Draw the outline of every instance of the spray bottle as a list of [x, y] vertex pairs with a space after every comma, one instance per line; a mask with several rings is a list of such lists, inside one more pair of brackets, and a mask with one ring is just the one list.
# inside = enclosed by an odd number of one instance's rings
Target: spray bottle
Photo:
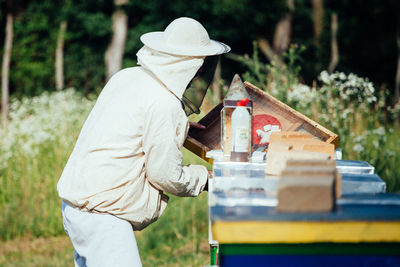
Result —
[[249, 101], [247, 97], [238, 102], [236, 107], [232, 114], [231, 135], [231, 161], [240, 161], [245, 162], [249, 160], [249, 156], [251, 147], [251, 117], [246, 106]]

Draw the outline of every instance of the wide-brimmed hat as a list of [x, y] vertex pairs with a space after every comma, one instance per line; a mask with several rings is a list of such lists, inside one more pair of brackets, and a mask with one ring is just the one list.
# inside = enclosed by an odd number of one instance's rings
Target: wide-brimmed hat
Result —
[[164, 31], [150, 32], [142, 35], [140, 39], [144, 44], [152, 49], [170, 54], [188, 56], [208, 56], [224, 54], [230, 51], [230, 47], [223, 43], [210, 39], [208, 34], [204, 27], [197, 21], [193, 19], [185, 17], [177, 18], [169, 24]]

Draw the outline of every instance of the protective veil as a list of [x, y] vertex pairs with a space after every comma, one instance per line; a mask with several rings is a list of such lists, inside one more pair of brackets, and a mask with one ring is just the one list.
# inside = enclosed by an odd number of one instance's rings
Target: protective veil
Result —
[[194, 113], [200, 113], [200, 107], [209, 86], [214, 76], [219, 57], [219, 56], [196, 57], [186, 56], [178, 56], [160, 52], [145, 46], [137, 53], [138, 63], [155, 74], [160, 81], [178, 98], [182, 101], [186, 115], [188, 116]]
[[182, 98], [186, 115], [188, 116], [194, 113], [199, 114], [200, 112], [200, 108], [209, 86], [213, 79], [218, 62], [219, 56], [208, 56], [206, 57], [202, 66], [197, 73], [185, 91]]
[[181, 150], [188, 131], [188, 120], [182, 108], [181, 99], [188, 85], [203, 64], [204, 57], [176, 56], [160, 52], [144, 47], [137, 54], [140, 67], [124, 69], [113, 76], [104, 88], [83, 127], [74, 149], [62, 174], [57, 187], [60, 197], [68, 204], [83, 211], [111, 214], [130, 222], [135, 230], [142, 229], [159, 218], [165, 209], [168, 197], [163, 193], [165, 192], [181, 196], [196, 196], [203, 190], [209, 174], [204, 166], [196, 165], [182, 166], [182, 157]]

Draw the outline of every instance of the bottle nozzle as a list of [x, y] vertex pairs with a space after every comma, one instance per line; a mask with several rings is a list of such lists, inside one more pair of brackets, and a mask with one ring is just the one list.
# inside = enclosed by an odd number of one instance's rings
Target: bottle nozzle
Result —
[[249, 99], [247, 98], [243, 98], [245, 99], [241, 99], [237, 104], [237, 106], [246, 106], [247, 104], [248, 102], [249, 104]]

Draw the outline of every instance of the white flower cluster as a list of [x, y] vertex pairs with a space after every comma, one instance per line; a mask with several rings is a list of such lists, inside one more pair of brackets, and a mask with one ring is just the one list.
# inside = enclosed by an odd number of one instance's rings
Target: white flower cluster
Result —
[[287, 96], [289, 103], [296, 103], [298, 108], [299, 107], [304, 108], [309, 107], [310, 104], [315, 100], [316, 96], [316, 91], [310, 87], [306, 85], [302, 84], [296, 84], [292, 89], [287, 92]]
[[80, 131], [76, 128], [81, 126], [90, 110], [95, 102], [87, 99], [73, 89], [67, 89], [63, 91], [50, 93], [45, 92], [39, 96], [30, 98], [26, 97], [20, 100], [16, 99], [12, 100], [10, 106], [10, 118], [7, 129], [0, 129], [0, 162], [3, 164], [0, 168], [4, 168], [8, 159], [14, 156], [18, 153], [23, 153], [27, 156], [34, 156], [38, 153], [40, 145], [47, 143], [56, 141], [60, 144], [68, 145], [72, 145], [75, 140], [77, 134], [70, 131]]
[[[384, 146], [387, 140], [387, 133], [384, 127], [380, 127], [378, 128], [364, 131], [361, 135], [355, 137], [353, 140], [355, 144], [353, 147], [353, 150], [359, 153], [365, 152], [365, 150], [368, 146], [370, 150], [371, 149], [370, 145], [372, 144], [373, 148], [375, 149], [379, 149], [383, 146]], [[388, 149], [385, 151], [389, 153], [389, 154], [393, 154], [394, 152]], [[390, 133], [391, 129], [389, 129]]]
[[344, 101], [352, 101], [357, 100], [359, 104], [365, 102], [369, 104], [375, 103], [377, 100], [376, 96], [374, 95], [375, 89], [372, 82], [371, 82], [366, 78], [361, 78], [351, 72], [348, 76], [342, 72], [336, 72], [329, 75], [327, 71], [322, 71], [320, 74], [319, 79], [322, 83], [321, 92], [331, 91], [331, 93], [335, 94], [340, 97]]

